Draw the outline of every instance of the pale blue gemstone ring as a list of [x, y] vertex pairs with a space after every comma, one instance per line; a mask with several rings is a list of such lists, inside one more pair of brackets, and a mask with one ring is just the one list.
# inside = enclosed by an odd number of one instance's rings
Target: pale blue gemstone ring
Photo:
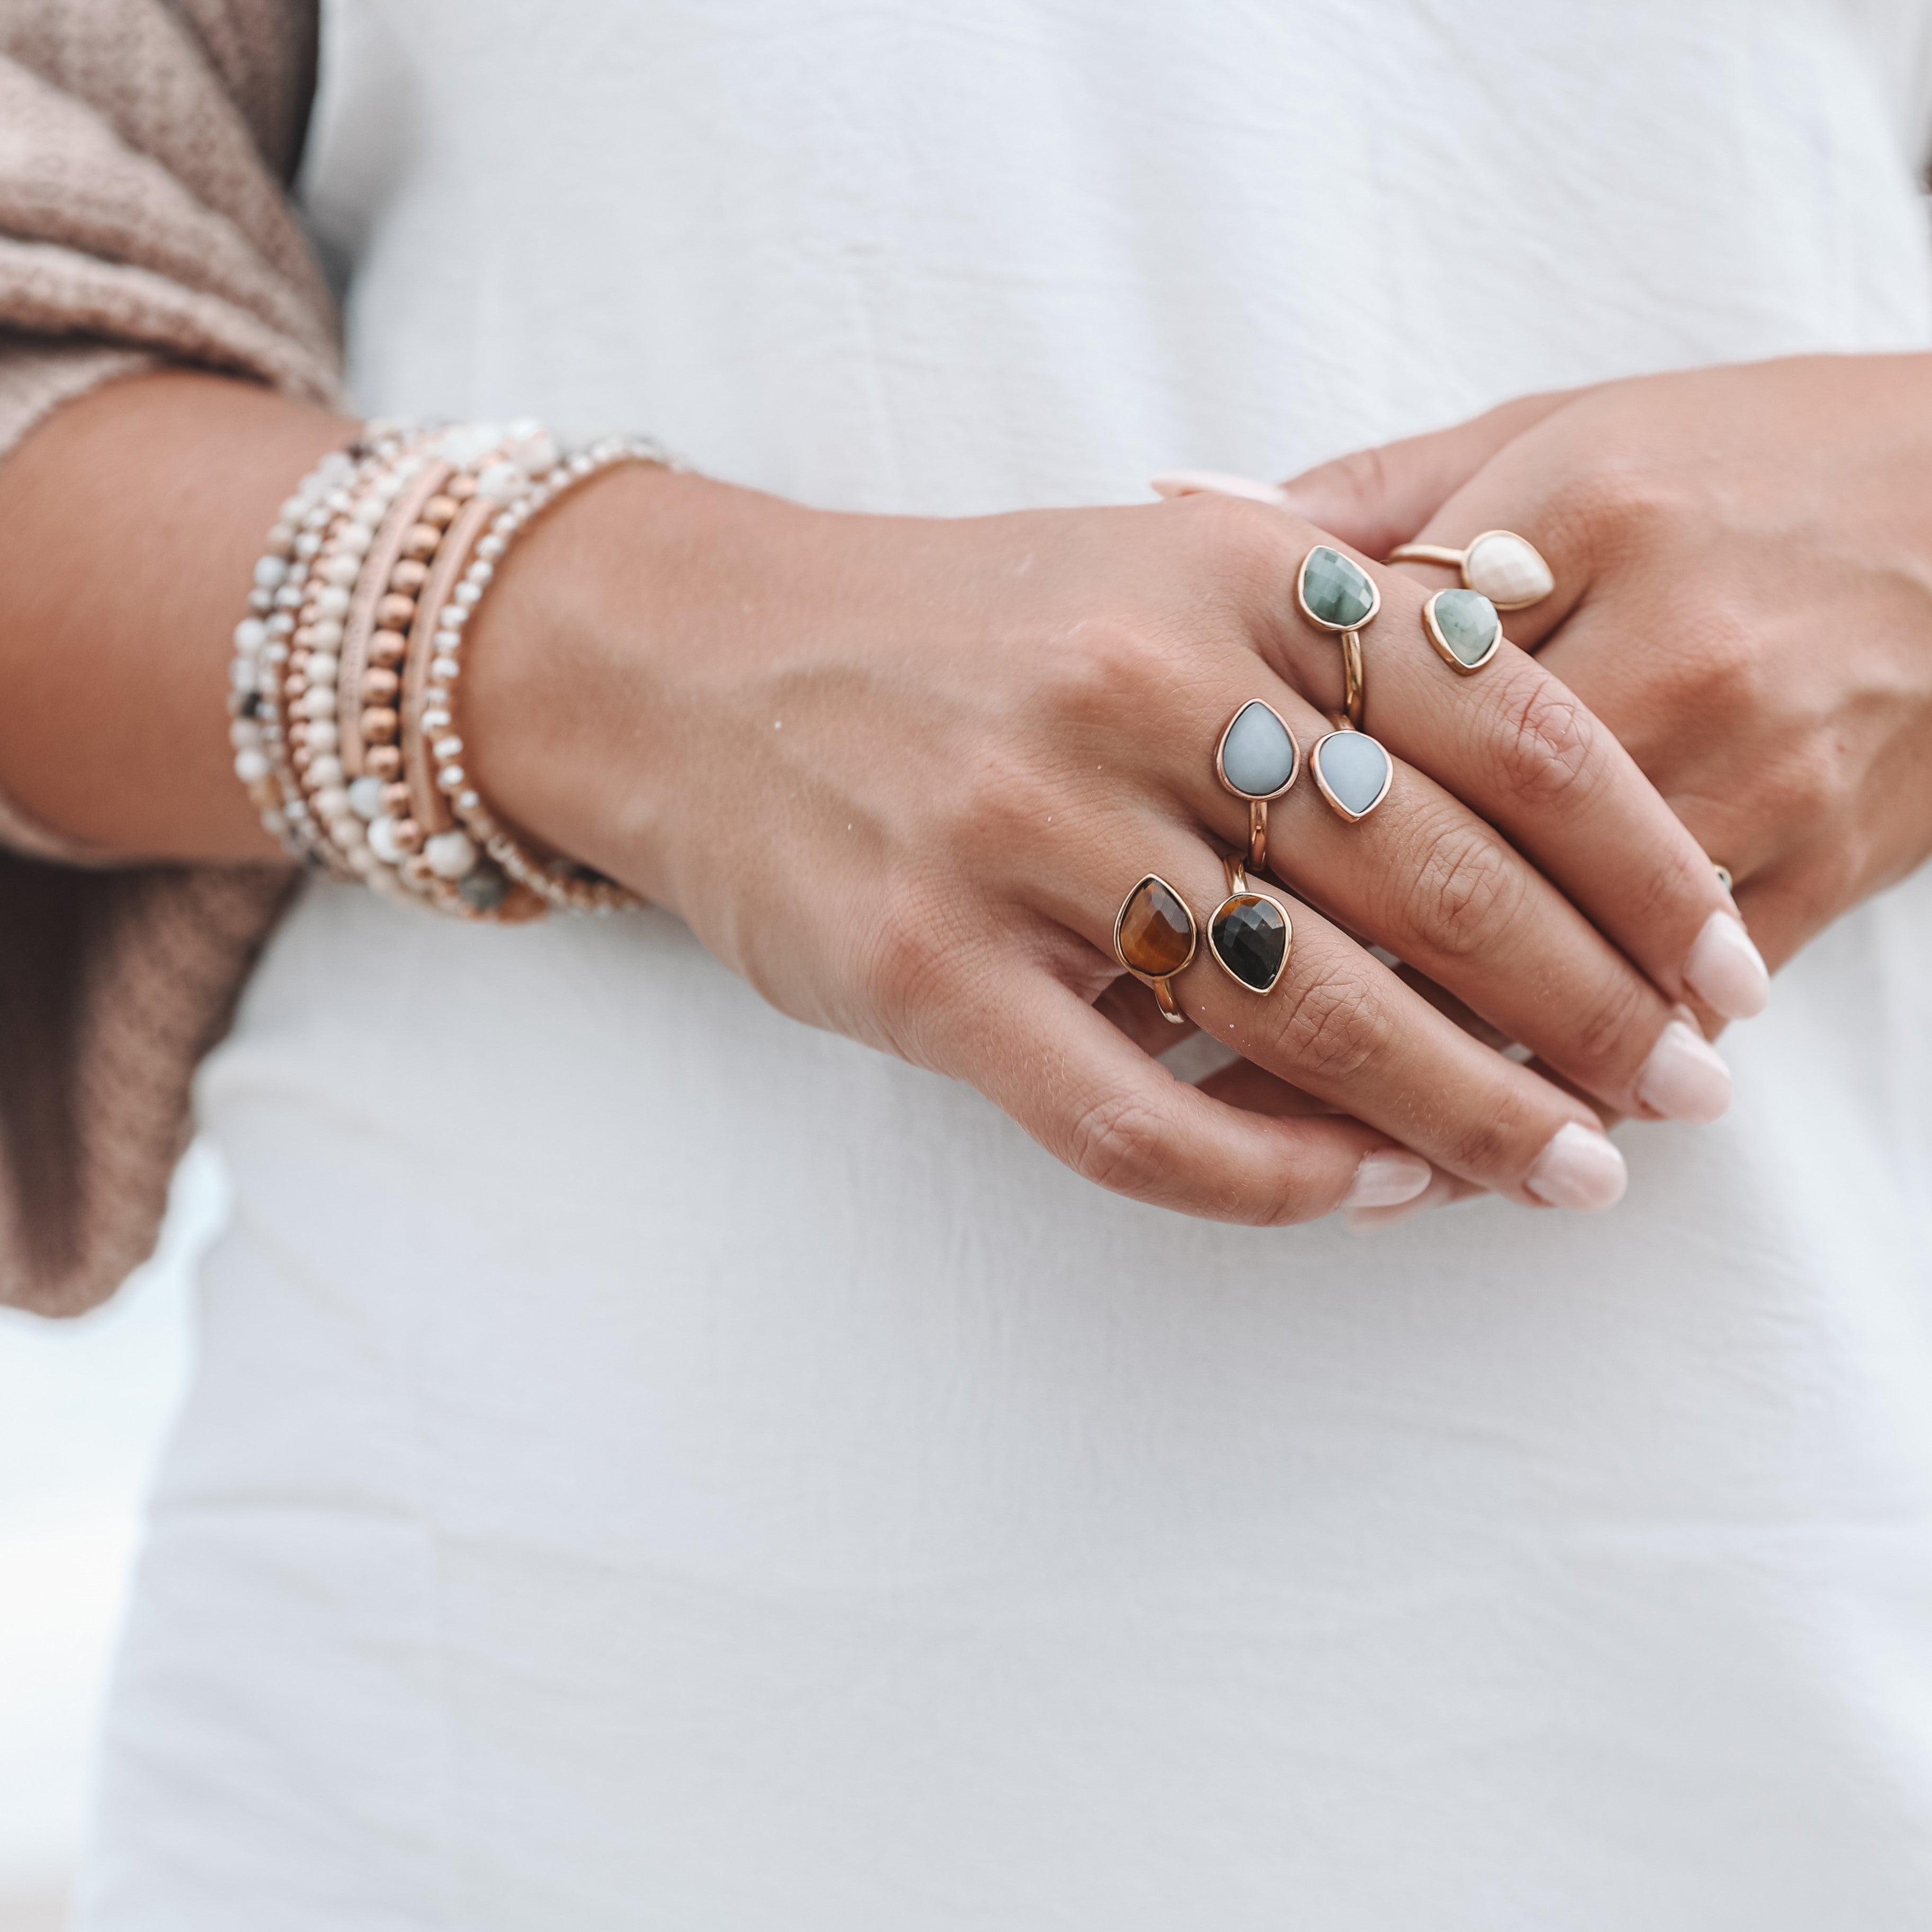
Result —
[[1248, 802], [1250, 807], [1249, 864], [1258, 871], [1266, 866], [1269, 803], [1291, 789], [1299, 775], [1301, 760], [1297, 742], [1286, 724], [1268, 704], [1257, 699], [1241, 707], [1224, 730], [1216, 752], [1216, 771], [1225, 789]]

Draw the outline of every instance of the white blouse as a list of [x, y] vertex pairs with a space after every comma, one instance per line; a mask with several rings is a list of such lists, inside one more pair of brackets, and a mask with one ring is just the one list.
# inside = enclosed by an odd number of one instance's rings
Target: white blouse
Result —
[[[1726, 1036], [1738, 1097], [1718, 1127], [1627, 1126], [1629, 1196], [1598, 1219], [1472, 1203], [1377, 1237], [1206, 1226], [1101, 1194], [1064, 1172], [976, 1094], [776, 1016], [663, 914], [500, 933], [442, 924], [338, 889], [315, 890], [280, 934], [200, 1090], [202, 1118], [234, 1171], [237, 1223], [205, 1268], [199, 1374], [163, 1479], [112, 1713], [88, 1924], [97, 1932], [662, 1927], [683, 1932], [1711, 1932], [1932, 1924], [1932, 882], [1923, 875], [1838, 925], [1780, 978], [1769, 1016]], [[367, 407], [648, 428], [715, 473], [828, 505], [943, 513], [1144, 496], [1148, 475], [1183, 463], [1269, 475], [1532, 390], [1633, 371], [1808, 350], [1932, 346], [1932, 283], [1918, 180], [1932, 96], [1932, 11], [1917, 0], [340, 0], [306, 191], [346, 272], [355, 381]]]

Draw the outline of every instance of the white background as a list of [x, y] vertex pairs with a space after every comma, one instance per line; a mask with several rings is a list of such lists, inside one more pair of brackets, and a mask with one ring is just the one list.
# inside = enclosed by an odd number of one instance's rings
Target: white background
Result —
[[182, 1168], [161, 1250], [105, 1308], [77, 1322], [56, 1323], [0, 1310], [0, 1932], [48, 1932], [61, 1925], [81, 1834], [92, 1734], [136, 1541], [140, 1501], [183, 1384], [188, 1359], [189, 1276], [194, 1258], [220, 1223], [223, 1189], [213, 1157], [197, 1149]]

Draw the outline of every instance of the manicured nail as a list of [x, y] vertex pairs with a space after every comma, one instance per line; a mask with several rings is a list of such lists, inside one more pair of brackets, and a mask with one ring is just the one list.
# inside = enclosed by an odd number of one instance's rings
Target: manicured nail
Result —
[[1705, 924], [1684, 965], [1685, 983], [1711, 1008], [1729, 1019], [1754, 1018], [1765, 1010], [1769, 998], [1769, 975], [1764, 962], [1741, 920], [1733, 914], [1720, 910], [1712, 914]]
[[1666, 1024], [1635, 1083], [1636, 1096], [1646, 1108], [1667, 1119], [1705, 1124], [1718, 1120], [1727, 1110], [1732, 1096], [1732, 1079], [1725, 1062], [1694, 1025], [1675, 1017]]
[[1566, 1209], [1592, 1210], [1609, 1208], [1622, 1197], [1627, 1185], [1628, 1172], [1623, 1156], [1605, 1134], [1574, 1120], [1563, 1126], [1544, 1148], [1524, 1182], [1528, 1192], [1546, 1204]]
[[1385, 1150], [1372, 1151], [1362, 1158], [1350, 1190], [1340, 1206], [1348, 1210], [1394, 1207], [1413, 1200], [1428, 1187], [1435, 1172], [1428, 1160], [1406, 1151]]
[[1434, 1172], [1427, 1186], [1410, 1198], [1392, 1205], [1350, 1207], [1344, 1215], [1343, 1224], [1347, 1232], [1355, 1235], [1369, 1235], [1456, 1198], [1455, 1178], [1445, 1172]]
[[1150, 487], [1164, 499], [1204, 493], [1240, 497], [1282, 506], [1286, 501], [1283, 492], [1274, 484], [1232, 473], [1206, 470], [1184, 470], [1164, 473], [1150, 479]]

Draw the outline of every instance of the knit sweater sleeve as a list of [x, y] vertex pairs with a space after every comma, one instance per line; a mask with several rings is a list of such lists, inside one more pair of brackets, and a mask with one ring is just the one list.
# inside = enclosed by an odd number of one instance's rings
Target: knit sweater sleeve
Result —
[[[338, 350], [329, 296], [286, 196], [314, 88], [316, 0], [0, 0], [0, 461], [50, 411], [108, 381], [171, 363], [230, 373], [316, 401], [337, 399]], [[271, 868], [113, 865], [52, 836], [0, 796], [0, 1300], [53, 1313], [76, 1313], [100, 1300], [153, 1248], [172, 1167], [190, 1132], [189, 1086], [196, 1063], [225, 1030], [242, 982], [292, 887], [286, 872]], [[0, 530], [0, 570], [22, 566]]]

